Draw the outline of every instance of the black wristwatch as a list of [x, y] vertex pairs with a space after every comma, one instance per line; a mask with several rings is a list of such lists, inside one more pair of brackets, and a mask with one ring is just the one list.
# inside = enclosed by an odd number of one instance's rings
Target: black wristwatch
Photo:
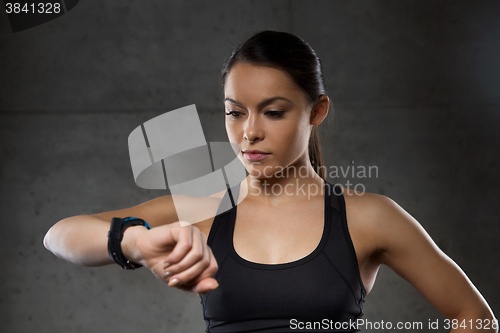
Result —
[[121, 241], [123, 238], [124, 231], [129, 227], [132, 226], [142, 225], [149, 229], [152, 229], [147, 222], [141, 219], [133, 217], [128, 217], [124, 218], [112, 218], [110, 229], [108, 233], [108, 251], [110, 256], [113, 261], [119, 265], [124, 269], [132, 270], [138, 268], [143, 266], [132, 262], [125, 258], [121, 248]]

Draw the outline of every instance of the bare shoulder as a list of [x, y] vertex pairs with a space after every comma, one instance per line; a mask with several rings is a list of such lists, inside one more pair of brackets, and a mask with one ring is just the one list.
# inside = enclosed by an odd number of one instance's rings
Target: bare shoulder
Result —
[[348, 226], [351, 236], [364, 246], [366, 251], [372, 254], [376, 252], [381, 252], [387, 249], [389, 243], [396, 232], [401, 232], [405, 230], [418, 228], [418, 222], [392, 199], [384, 195], [366, 192], [361, 192], [350, 189], [342, 188], [346, 209], [346, 214]]
[[364, 217], [362, 219], [368, 223], [377, 223], [380, 228], [380, 223], [390, 222], [389, 216], [395, 216], [408, 213], [392, 199], [384, 195], [366, 192], [361, 192], [350, 189], [342, 188], [342, 192], [346, 203], [346, 211], [348, 210], [352, 216]]
[[362, 193], [347, 189], [343, 189], [343, 192], [346, 204], [346, 212], [349, 228], [361, 236], [363, 240], [371, 244], [373, 250], [383, 253], [382, 262], [386, 263], [389, 256], [396, 252], [407, 251], [413, 251], [424, 246], [429, 246], [434, 247], [433, 241], [418, 221], [392, 199], [384, 195], [369, 193]]
[[361, 224], [365, 227], [373, 227], [376, 223], [381, 221], [379, 217], [385, 214], [393, 208], [391, 204], [392, 200], [386, 196], [378, 194], [366, 192], [361, 192], [346, 188], [342, 188], [342, 193], [344, 198], [346, 209], [346, 215], [352, 216], [349, 222], [356, 225]]

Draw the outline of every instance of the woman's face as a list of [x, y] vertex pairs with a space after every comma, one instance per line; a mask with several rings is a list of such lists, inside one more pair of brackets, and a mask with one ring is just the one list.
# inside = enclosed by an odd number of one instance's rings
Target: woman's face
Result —
[[238, 156], [252, 177], [261, 178], [270, 177], [283, 168], [293, 165], [298, 168], [303, 165], [307, 165], [308, 158], [307, 151], [308, 143], [311, 130], [311, 110], [305, 93], [295, 85], [291, 78], [283, 71], [278, 69], [238, 62], [232, 68], [228, 74], [225, 84], [225, 98], [226, 128], [229, 140], [239, 146], [240, 150]]

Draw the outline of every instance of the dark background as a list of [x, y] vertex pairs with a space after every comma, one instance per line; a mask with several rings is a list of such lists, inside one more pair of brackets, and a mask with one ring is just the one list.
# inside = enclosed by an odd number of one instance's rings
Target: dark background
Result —
[[[500, 313], [499, 263], [500, 251], [498, 246], [500, 206], [499, 178], [500, 72], [500, 2], [495, 0], [471, 1], [180, 1], [85, 1], [56, 20], [18, 33], [12, 33], [2, 3], [0, 17], [0, 185], [1, 241], [0, 309], [3, 332], [204, 332], [204, 325], [199, 296], [166, 287], [147, 270], [123, 271], [116, 265], [99, 268], [80, 267], [56, 258], [41, 245], [44, 234], [54, 223], [66, 217], [128, 207], [167, 193], [136, 187], [129, 160], [127, 139], [131, 130], [159, 114], [195, 103], [208, 141], [226, 141], [219, 70], [224, 58], [237, 43], [254, 31], [265, 29], [293, 32], [306, 40], [322, 58], [328, 90], [335, 109], [320, 129], [326, 166], [378, 166], [378, 177], [329, 179], [334, 183], [362, 184], [367, 191], [391, 197], [422, 224], [441, 249], [462, 267], [496, 313]], [[411, 285], [384, 266], [365, 303], [365, 318], [374, 321], [422, 321], [444, 319]]]

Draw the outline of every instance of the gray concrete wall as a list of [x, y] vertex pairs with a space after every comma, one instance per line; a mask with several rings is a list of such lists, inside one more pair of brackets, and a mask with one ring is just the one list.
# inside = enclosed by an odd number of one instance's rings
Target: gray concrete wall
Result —
[[[212, 3], [201, 1], [152, 1], [130, 2], [114, 1], [82, 1], [66, 15], [36, 28], [12, 34], [2, 6], [0, 18], [0, 135], [2, 162], [0, 166], [0, 235], [2, 271], [0, 277], [2, 332], [204, 332], [204, 325], [198, 296], [166, 287], [146, 270], [123, 271], [116, 266], [86, 269], [58, 259], [42, 247], [42, 238], [50, 226], [64, 217], [129, 207], [166, 193], [140, 189], [134, 183], [128, 155], [127, 136], [135, 127], [161, 113], [191, 104], [197, 105], [207, 141], [225, 141], [222, 95], [218, 73], [223, 60], [232, 47], [253, 31], [264, 29], [289, 31], [300, 35], [314, 47], [323, 62], [328, 90], [336, 111], [320, 129], [326, 166], [378, 166], [378, 177], [329, 179], [335, 183], [363, 184], [368, 192], [385, 194], [397, 202], [423, 225], [438, 245], [460, 265], [489, 302], [496, 315], [500, 315], [499, 221], [500, 67], [500, 2], [493, 1], [228, 1]], [[365, 318], [374, 321], [418, 321], [444, 318], [407, 282], [383, 266], [373, 290], [365, 304]]]

